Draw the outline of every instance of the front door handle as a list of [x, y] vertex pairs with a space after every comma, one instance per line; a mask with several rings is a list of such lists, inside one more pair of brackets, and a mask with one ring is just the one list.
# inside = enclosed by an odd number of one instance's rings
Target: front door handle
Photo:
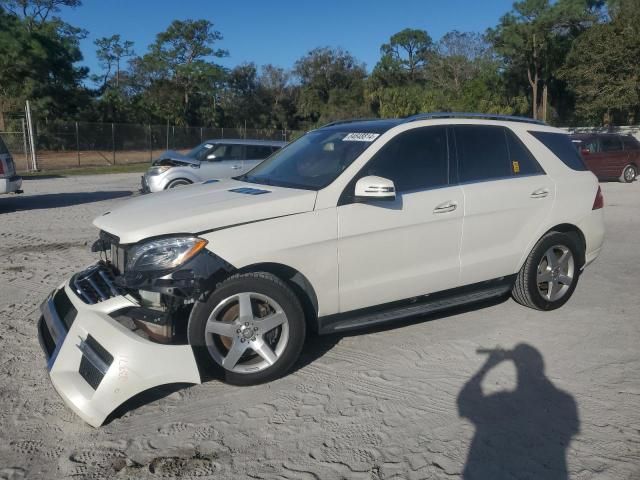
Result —
[[454, 211], [457, 207], [457, 203], [452, 201], [447, 201], [442, 203], [435, 207], [433, 211], [434, 214], [446, 213]]
[[541, 188], [536, 190], [531, 193], [530, 197], [535, 199], [540, 198], [544, 198], [548, 196], [550, 191], [546, 188]]
[[243, 168], [239, 165], [235, 165], [231, 167], [232, 169], [237, 170]]

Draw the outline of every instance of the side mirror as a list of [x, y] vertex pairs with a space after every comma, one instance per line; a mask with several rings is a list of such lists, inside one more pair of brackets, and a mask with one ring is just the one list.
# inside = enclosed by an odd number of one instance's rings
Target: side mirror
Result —
[[355, 200], [394, 200], [396, 197], [395, 186], [392, 180], [376, 176], [367, 176], [358, 180], [355, 186]]
[[214, 154], [208, 154], [206, 157], [207, 160], [214, 160], [216, 159], [216, 155]]

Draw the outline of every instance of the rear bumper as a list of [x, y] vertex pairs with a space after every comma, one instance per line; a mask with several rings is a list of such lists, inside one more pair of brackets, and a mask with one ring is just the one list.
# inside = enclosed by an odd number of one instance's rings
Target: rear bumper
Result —
[[593, 210], [593, 211], [578, 224], [578, 226], [583, 233], [585, 238], [585, 242], [586, 246], [585, 251], [585, 264], [583, 268], [587, 267], [590, 264], [597, 258], [602, 250], [605, 237], [604, 214], [604, 209]]
[[12, 193], [17, 191], [21, 189], [22, 183], [22, 178], [18, 176], [14, 176], [7, 178], [0, 178], [0, 194], [7, 193]]
[[141, 337], [117, 321], [112, 314], [124, 308], [139, 306], [133, 297], [120, 295], [94, 304], [83, 303], [67, 281], [50, 294], [41, 306], [42, 315], [38, 325], [39, 339], [47, 360], [47, 369], [53, 386], [68, 406], [87, 423], [98, 428], [115, 408], [134, 396], [153, 387], [173, 383], [200, 383], [200, 376], [191, 347], [187, 345], [162, 345]]

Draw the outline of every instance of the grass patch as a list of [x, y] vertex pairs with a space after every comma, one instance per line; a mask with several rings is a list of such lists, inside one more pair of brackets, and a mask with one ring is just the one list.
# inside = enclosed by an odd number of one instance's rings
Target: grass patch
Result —
[[90, 167], [70, 168], [66, 169], [46, 170], [35, 172], [25, 172], [20, 174], [21, 176], [26, 178], [33, 177], [63, 176], [84, 175], [107, 174], [118, 173], [143, 173], [149, 168], [150, 164], [148, 161], [143, 163]]

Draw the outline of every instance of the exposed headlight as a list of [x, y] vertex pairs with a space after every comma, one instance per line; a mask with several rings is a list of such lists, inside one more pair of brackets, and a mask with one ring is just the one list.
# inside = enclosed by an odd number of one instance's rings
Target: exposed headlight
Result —
[[171, 168], [171, 166], [166, 165], [164, 166], [157, 166], [153, 167], [148, 170], [148, 175], [153, 176], [159, 175], [165, 172]]
[[128, 254], [127, 271], [147, 271], [168, 270], [179, 266], [185, 263], [206, 246], [208, 242], [203, 239], [195, 237], [170, 237], [151, 241], [132, 247]]

